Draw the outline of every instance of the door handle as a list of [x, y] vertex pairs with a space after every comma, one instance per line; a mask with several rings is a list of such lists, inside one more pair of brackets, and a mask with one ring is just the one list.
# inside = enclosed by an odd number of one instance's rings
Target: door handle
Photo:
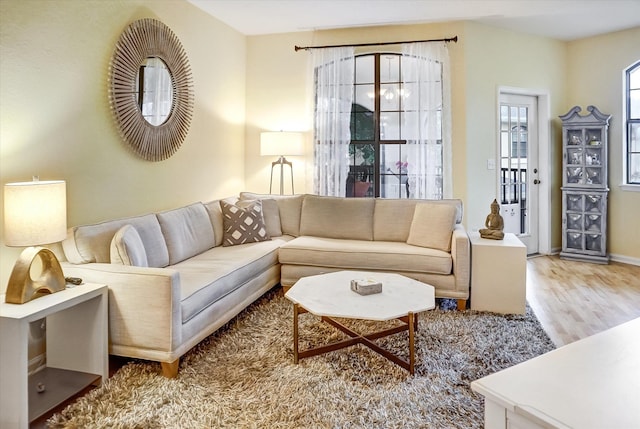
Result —
[[541, 181], [537, 179], [534, 179], [533, 184], [534, 184], [536, 185], [541, 183]]

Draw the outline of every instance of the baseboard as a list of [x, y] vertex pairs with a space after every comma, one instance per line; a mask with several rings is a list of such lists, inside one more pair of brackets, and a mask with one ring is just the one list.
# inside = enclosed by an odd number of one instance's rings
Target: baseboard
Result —
[[[615, 254], [609, 254], [610, 260], [613, 261], [633, 265], [640, 266], [640, 258], [635, 258], [623, 255]], [[555, 255], [561, 253], [561, 248], [552, 248], [550, 255]], [[529, 257], [542, 256], [548, 256], [541, 254], [534, 255], [529, 255]]]
[[612, 261], [628, 264], [638, 266], [640, 266], [640, 259], [618, 254], [611, 254], [609, 255]]

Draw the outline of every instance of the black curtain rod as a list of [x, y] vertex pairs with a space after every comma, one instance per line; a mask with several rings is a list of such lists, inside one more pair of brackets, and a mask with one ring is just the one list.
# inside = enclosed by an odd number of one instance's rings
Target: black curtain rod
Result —
[[452, 42], [457, 43], [458, 37], [456, 36], [452, 38], [421, 40], [406, 41], [392, 42], [371, 43], [351, 44], [333, 45], [317, 46], [311, 46], [301, 47], [296, 45], [294, 48], [296, 52], [300, 50], [321, 49], [326, 48], [349, 47], [381, 46], [386, 45], [392, 45], [409, 43], [432, 42]]

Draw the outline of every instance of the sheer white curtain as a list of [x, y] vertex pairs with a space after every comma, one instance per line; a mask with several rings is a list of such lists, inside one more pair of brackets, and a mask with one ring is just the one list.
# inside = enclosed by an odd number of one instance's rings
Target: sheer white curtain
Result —
[[402, 124], [403, 136], [407, 144], [406, 150], [409, 155], [408, 172], [411, 198], [443, 199], [452, 197], [451, 174], [451, 140], [449, 62], [448, 52], [445, 42], [441, 43], [416, 43], [404, 44], [402, 48], [402, 64], [403, 100], [405, 113]]
[[346, 196], [346, 184], [349, 168], [349, 155], [351, 109], [353, 97], [354, 69], [354, 47], [338, 48], [313, 49], [311, 53], [315, 82], [314, 159], [314, 192], [319, 195], [338, 196]]

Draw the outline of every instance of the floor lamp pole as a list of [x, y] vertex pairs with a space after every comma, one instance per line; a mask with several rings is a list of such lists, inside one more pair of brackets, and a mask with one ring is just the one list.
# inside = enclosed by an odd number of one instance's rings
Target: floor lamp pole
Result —
[[281, 157], [276, 161], [272, 162], [270, 184], [270, 193], [272, 193], [273, 171], [275, 166], [278, 165], [280, 166], [280, 195], [284, 195], [284, 166], [285, 164], [289, 166], [291, 174], [292, 194], [294, 194], [294, 183], [293, 176], [292, 163], [283, 156], [279, 156]]

